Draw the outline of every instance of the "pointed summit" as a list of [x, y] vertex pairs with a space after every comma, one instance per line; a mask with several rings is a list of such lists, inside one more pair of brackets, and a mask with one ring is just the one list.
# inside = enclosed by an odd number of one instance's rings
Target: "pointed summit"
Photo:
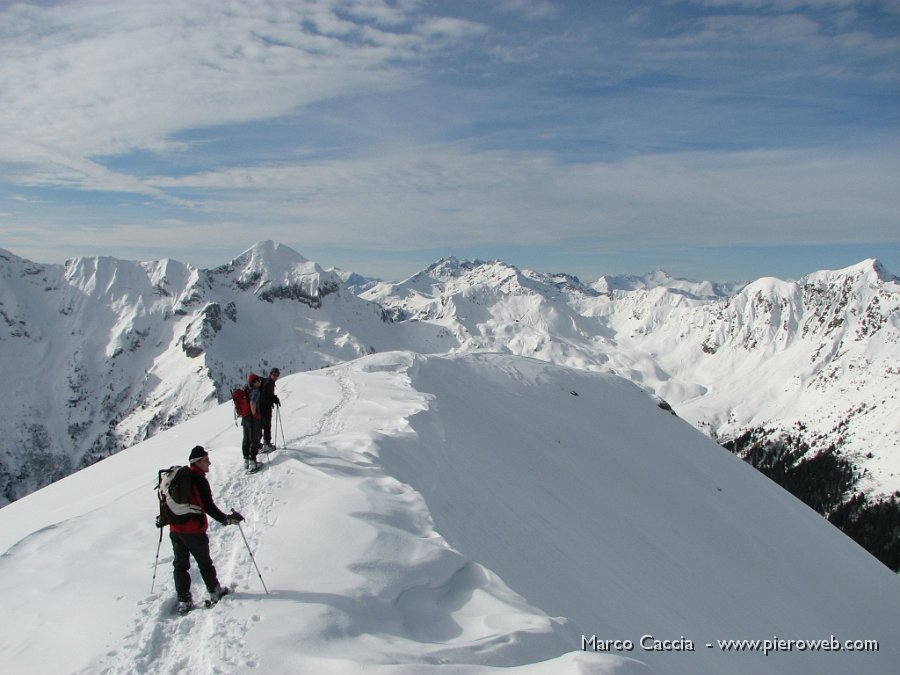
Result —
[[869, 258], [853, 266], [846, 268], [846, 272], [850, 274], [860, 273], [866, 277], [871, 282], [878, 282], [889, 283], [898, 281], [898, 277], [888, 271], [878, 259], [874, 258]]
[[452, 255], [448, 257], [442, 258], [428, 266], [425, 270], [417, 274], [414, 278], [418, 278], [426, 276], [435, 279], [445, 281], [459, 277], [476, 268], [484, 264], [481, 260], [461, 260]]
[[293, 249], [287, 246], [271, 240], [259, 241], [230, 262], [233, 265], [247, 272], [276, 273], [280, 270], [292, 270], [298, 268], [303, 268], [305, 273], [313, 272], [319, 267]]
[[214, 270], [213, 274], [221, 274], [232, 275], [237, 286], [242, 289], [254, 288], [256, 292], [267, 297], [296, 293], [310, 298], [314, 298], [337, 290], [342, 284], [340, 277], [334, 271], [326, 271], [316, 263], [309, 260], [290, 247], [270, 240], [258, 242], [227, 264]]
[[871, 285], [877, 285], [885, 283], [897, 283], [899, 278], [887, 270], [877, 258], [869, 258], [858, 263], [838, 270], [823, 270], [815, 272], [802, 278], [800, 283], [833, 283], [837, 281], [850, 278], [863, 280]]

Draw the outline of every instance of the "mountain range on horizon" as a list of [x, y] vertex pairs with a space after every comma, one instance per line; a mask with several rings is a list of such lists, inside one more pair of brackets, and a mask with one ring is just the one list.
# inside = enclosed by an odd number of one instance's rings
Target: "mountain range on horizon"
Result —
[[0, 414], [4, 438], [0, 453], [0, 500], [9, 502], [222, 403], [247, 374], [278, 366], [284, 374], [319, 369], [375, 353], [400, 349], [425, 354], [495, 351], [586, 370], [612, 373], [635, 383], [707, 435], [741, 453], [763, 453], [763, 464], [792, 450], [795, 464], [824, 453], [839, 456], [852, 476], [843, 490], [884, 498], [900, 489], [900, 422], [895, 414], [900, 373], [900, 282], [874, 258], [842, 270], [814, 272], [794, 282], [765, 277], [743, 285], [678, 280], [660, 271], [642, 276], [601, 277], [589, 285], [572, 276], [519, 269], [501, 261], [470, 261], [447, 257], [400, 283], [378, 281], [323, 267], [286, 246], [266, 240], [219, 267], [207, 271], [171, 260], [136, 262], [104, 257], [75, 258], [62, 265], [39, 264], [0, 250], [0, 370], [9, 382], [21, 376], [28, 384]]

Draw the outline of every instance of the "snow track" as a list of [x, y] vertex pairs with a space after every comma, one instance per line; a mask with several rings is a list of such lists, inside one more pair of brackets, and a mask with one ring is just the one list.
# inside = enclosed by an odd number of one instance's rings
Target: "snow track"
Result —
[[288, 450], [310, 445], [318, 437], [323, 434], [337, 434], [343, 429], [343, 417], [358, 395], [349, 372], [349, 366], [339, 366], [329, 371], [329, 376], [336, 381], [340, 389], [340, 395], [337, 403], [314, 421], [312, 430], [294, 438], [288, 444]]
[[[140, 602], [130, 630], [112, 661], [102, 666], [101, 673], [194, 673], [235, 672], [256, 666], [258, 658], [246, 645], [244, 639], [248, 626], [258, 619], [257, 615], [243, 616], [234, 610], [264, 594], [246, 547], [236, 527], [221, 527], [210, 519], [210, 549], [221, 583], [235, 587], [236, 595], [227, 597], [214, 607], [207, 609], [201, 607], [184, 616], [177, 615], [172, 587], [172, 552], [167, 529], [162, 540], [155, 593]], [[243, 527], [251, 549], [258, 547], [261, 530], [271, 521], [272, 496], [266, 485], [265, 472], [255, 476], [248, 476], [233, 469], [224, 483], [213, 495], [217, 503], [224, 511], [226, 505], [240, 505], [247, 522]], [[196, 603], [207, 597], [205, 588], [192, 558], [192, 591]], [[260, 593], [246, 590], [255, 584]]]
[[[193, 673], [234, 672], [255, 668], [260, 658], [246, 645], [245, 634], [261, 617], [248, 608], [266, 595], [238, 527], [221, 527], [210, 518], [210, 551], [221, 583], [232, 586], [235, 592], [210, 609], [199, 608], [184, 616], [177, 616], [172, 588], [172, 552], [167, 529], [161, 543], [155, 593], [139, 602], [130, 628], [119, 649], [111, 652], [101, 665], [100, 672], [109, 675], [120, 673]], [[213, 496], [218, 506], [227, 512], [233, 507], [244, 515], [243, 531], [251, 550], [258, 550], [264, 530], [276, 523], [274, 488], [284, 487], [276, 466], [290, 462], [303, 461], [305, 453], [283, 449], [270, 456], [259, 456], [265, 467], [256, 475], [247, 475], [233, 458], [227, 463], [227, 477], [217, 486], [213, 484]], [[346, 368], [341, 368], [334, 374], [340, 388], [340, 398], [333, 407], [312, 421], [313, 430], [288, 440], [288, 448], [308, 446], [324, 433], [338, 433], [342, 426], [341, 418], [355, 396], [355, 390]], [[205, 588], [192, 558], [192, 591], [196, 602], [206, 597]], [[210, 477], [212, 483], [222, 472], [222, 466], [215, 466]], [[222, 448], [234, 452], [240, 457], [240, 448]], [[93, 666], [83, 672], [96, 672]]]
[[[274, 662], [260, 631], [280, 641], [283, 622], [305, 615], [310, 629], [290, 637], [302, 656], [337, 664], [356, 651], [355, 660], [378, 663], [390, 672], [408, 672], [394, 663], [471, 663], [465, 672], [478, 672], [475, 664], [518, 665], [529, 663], [536, 655], [566, 651], [550, 618], [534, 611], [487, 570], [451, 549], [436, 532], [421, 495], [386, 473], [378, 463], [370, 427], [373, 418], [383, 425], [405, 427], [404, 415], [389, 420], [384, 410], [366, 411], [370, 401], [360, 401], [360, 377], [370, 386], [382, 387], [396, 379], [404, 368], [371, 366], [361, 373], [353, 363], [318, 373], [316, 395], [303, 408], [307, 416], [284, 420], [292, 431], [285, 435], [287, 446], [270, 455], [260, 473], [248, 476], [240, 469], [238, 448], [224, 447], [215, 452], [210, 476], [215, 500], [224, 511], [234, 507], [246, 517], [242, 528], [271, 593], [266, 595], [238, 528], [210, 524], [210, 548], [221, 582], [235, 586], [235, 593], [208, 610], [198, 609], [183, 617], [176, 615], [171, 580], [172, 551], [166, 535], [162, 545], [155, 593], [139, 602], [123, 641], [100, 661], [84, 671], [112, 675], [128, 673], [182, 673], [295, 672], [303, 667]], [[332, 551], [319, 538], [321, 532], [344, 531], [348, 543]], [[293, 540], [292, 555], [271, 559], [272, 541]], [[205, 597], [204, 586], [194, 565], [192, 587], [195, 600]], [[424, 406], [417, 394], [399, 407], [406, 415]], [[455, 616], [485, 613], [485, 621], [467, 625]]]

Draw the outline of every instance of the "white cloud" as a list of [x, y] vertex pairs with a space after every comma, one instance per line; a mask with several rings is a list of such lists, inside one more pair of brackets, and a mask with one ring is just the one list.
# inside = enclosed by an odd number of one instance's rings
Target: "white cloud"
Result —
[[388, 28], [395, 28], [406, 25], [410, 22], [410, 16], [422, 8], [423, 4], [422, 0], [395, 0], [393, 4], [374, 2], [367, 0], [350, 0], [341, 6], [341, 10], [359, 20], [372, 22], [376, 25]]
[[565, 238], [617, 239], [623, 237], [690, 244], [831, 242], [853, 240], [889, 241], [895, 239], [896, 213], [900, 207], [894, 188], [900, 179], [900, 170], [892, 152], [830, 154], [776, 151], [658, 155], [608, 163], [564, 164], [549, 153], [496, 151], [475, 153], [447, 145], [364, 159], [227, 170], [152, 181], [160, 189], [177, 188], [204, 195], [202, 209], [273, 227], [281, 222], [288, 232], [301, 232], [310, 243], [420, 248], [451, 246], [462, 239], [471, 244], [516, 241], [523, 244], [553, 243]]
[[545, 19], [557, 15], [558, 11], [558, 7], [548, 0], [499, 0], [491, 5], [495, 10], [517, 15], [530, 20], [536, 20]]
[[[74, 228], [59, 241], [112, 241], [119, 235], [132, 247], [176, 233], [180, 242], [247, 244], [249, 227], [275, 240], [377, 248], [454, 247], [459, 241], [551, 245], [561, 240], [676, 242], [690, 244], [895, 240], [899, 173], [895, 151], [870, 150], [872, 137], [886, 137], [887, 104], [898, 78], [897, 37], [873, 33], [836, 5], [830, 19], [803, 9], [818, 3], [798, 1], [775, 9], [767, 0], [721, 1], [716, 11], [681, 13], [685, 2], [642, 7], [629, 24], [604, 3], [587, 3], [597, 21], [572, 22], [551, 2], [498, 2], [471, 15], [492, 17], [498, 25], [427, 13], [442, 4], [407, 0], [240, 0], [77, 1], [44, 6], [14, 5], [0, 13], [0, 174], [35, 205], [31, 212], [3, 207], [36, 233], [55, 239], [50, 221]], [[99, 190], [127, 195], [128, 207], [116, 210], [106, 195], [91, 203]], [[492, 11], [551, 21], [514, 22]], [[72, 209], [64, 200], [73, 193], [41, 187], [78, 189]], [[854, 84], [835, 95], [830, 84]], [[879, 101], [857, 114], [857, 102]], [[782, 146], [791, 150], [735, 150]]]
[[[793, 45], [801, 49], [794, 58], [803, 56], [805, 51], [817, 53], [824, 58], [836, 58], [835, 54], [828, 54], [828, 50], [840, 49], [860, 57], [882, 58], [896, 53], [900, 47], [900, 38], [894, 34], [879, 36], [861, 28], [865, 23], [860, 21], [860, 11], [880, 9], [893, 13], [891, 7], [878, 2], [861, 3], [857, 0], [688, 0], [688, 4], [701, 5], [731, 12], [716, 12], [678, 21], [673, 25], [674, 35], [655, 40], [653, 44], [675, 48], [685, 48], [700, 46], [730, 45], [730, 51], [735, 52], [742, 46], [755, 46], [764, 48]], [[684, 4], [678, 0], [672, 4]]]
[[486, 30], [485, 26], [476, 22], [467, 20], [445, 17], [436, 17], [424, 20], [416, 26], [415, 32], [429, 40], [423, 46], [431, 45], [433, 40], [452, 41], [474, 37], [483, 34]]
[[849, 9], [860, 5], [859, 0], [688, 0], [692, 3], [710, 7], [733, 7], [758, 10], [765, 9], [781, 12], [789, 12], [801, 9]]
[[[163, 152], [185, 149], [176, 134], [189, 129], [277, 118], [311, 104], [347, 93], [395, 88], [411, 81], [409, 75], [395, 65], [435, 49], [436, 36], [445, 44], [472, 35], [476, 23], [406, 16], [413, 30], [393, 33], [372, 24], [357, 24], [339, 14], [343, 2], [292, 3], [255, 1], [225, 4], [216, 0], [162, 1], [154, 2], [78, 2], [44, 8], [16, 5], [0, 15], [0, 124], [6, 138], [0, 150], [0, 160], [56, 164], [54, 153], [96, 158], [138, 151]], [[400, 25], [402, 8], [413, 4], [370, 3], [349, 5], [349, 11], [377, 18], [384, 25]]]

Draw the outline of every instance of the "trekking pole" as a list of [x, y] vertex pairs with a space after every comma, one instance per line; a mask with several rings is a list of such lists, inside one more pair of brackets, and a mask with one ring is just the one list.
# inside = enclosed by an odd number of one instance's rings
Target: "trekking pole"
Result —
[[[247, 549], [264, 589], [267, 595], [269, 592], [262, 577], [254, 556], [241, 526], [240, 522], [236, 522]], [[231, 511], [234, 513], [234, 510]]]
[[276, 414], [275, 417], [275, 422], [274, 439], [275, 447], [277, 450], [278, 434], [278, 430], [280, 422], [280, 406], [276, 406], [275, 409]]
[[155, 581], [157, 573], [158, 563], [163, 533], [161, 526], [159, 529], [160, 532], [159, 541], [156, 553], [156, 558], [155, 560], [153, 577], [151, 587], [151, 593], [153, 592], [155, 585]]
[[[284, 448], [287, 449], [286, 443], [284, 435], [283, 424], [281, 420], [280, 409], [280, 404], [276, 409], [278, 427], [280, 427], [282, 440]], [[277, 434], [276, 436], [276, 443], [277, 441]]]

